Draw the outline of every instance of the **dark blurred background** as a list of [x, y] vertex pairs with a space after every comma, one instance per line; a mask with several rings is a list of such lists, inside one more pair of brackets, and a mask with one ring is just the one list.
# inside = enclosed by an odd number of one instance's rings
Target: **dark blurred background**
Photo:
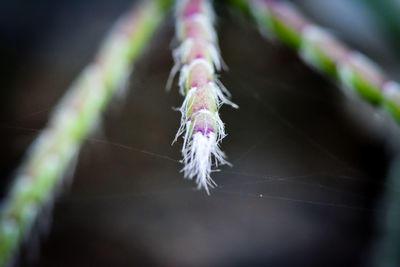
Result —
[[[217, 3], [219, 40], [223, 56], [230, 70], [221, 74], [221, 78], [240, 108], [221, 107], [222, 116], [228, 135], [221, 145], [234, 167], [223, 167], [212, 176], [219, 185], [208, 197], [203, 191], [196, 191], [194, 182], [183, 179], [179, 162], [181, 143], [170, 145], [178, 128], [180, 115], [171, 108], [179, 106], [183, 98], [174, 90], [168, 93], [163, 90], [172, 64], [170, 45], [173, 34], [173, 18], [169, 16], [135, 67], [126, 95], [114, 101], [103, 117], [102, 125], [84, 144], [72, 175], [73, 181], [56, 202], [51, 216], [43, 215], [43, 221], [52, 218], [47, 236], [41, 236], [40, 249], [34, 237], [28, 241], [18, 263], [23, 266], [384, 266], [385, 260], [396, 255], [396, 225], [398, 214], [396, 195], [400, 188], [392, 183], [398, 175], [399, 131], [395, 123], [382, 112], [371, 107], [355, 97], [347, 98], [336, 85], [304, 65], [292, 51], [277, 43], [271, 43], [261, 38], [255, 27], [233, 12]], [[0, 64], [2, 89], [0, 93], [0, 152], [1, 197], [5, 196], [6, 190], [29, 145], [43, 128], [52, 109], [74, 79], [95, 54], [102, 39], [119, 15], [132, 5], [132, 1], [118, 0], [57, 1], [3, 0], [0, 9]], [[399, 1], [337, 0], [333, 1], [301, 0], [295, 1], [305, 13], [353, 46], [372, 57], [395, 79], [400, 80], [399, 30], [393, 21], [398, 20]]]

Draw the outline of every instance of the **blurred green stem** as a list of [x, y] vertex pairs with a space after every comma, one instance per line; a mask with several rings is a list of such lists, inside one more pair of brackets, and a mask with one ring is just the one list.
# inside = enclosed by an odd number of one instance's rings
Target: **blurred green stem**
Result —
[[318, 71], [333, 79], [341, 86], [348, 89], [347, 92], [352, 93], [356, 93], [363, 99], [371, 104], [384, 109], [400, 124], [400, 84], [387, 78], [383, 72], [378, 66], [365, 56], [359, 52], [352, 49], [336, 38], [328, 31], [311, 22], [306, 18], [292, 5], [284, 1], [270, 0], [225, 0], [225, 1], [256, 22], [263, 35], [271, 39], [278, 39], [299, 53], [300, 57], [309, 65]]
[[100, 115], [115, 94], [124, 84], [131, 71], [132, 63], [136, 61], [149, 42], [151, 37], [162, 20], [171, 2], [166, 0], [156, 1], [147, 0], [136, 6], [121, 19], [113, 30], [107, 37], [93, 62], [87, 66], [66, 93], [51, 116], [49, 123], [29, 149], [24, 162], [20, 167], [3, 204], [0, 215], [0, 266], [12, 265], [11, 261], [16, 254], [21, 244], [27, 237], [33, 225], [37, 220], [43, 206], [55, 196], [55, 192], [72, 160], [78, 154], [81, 144], [99, 120]]

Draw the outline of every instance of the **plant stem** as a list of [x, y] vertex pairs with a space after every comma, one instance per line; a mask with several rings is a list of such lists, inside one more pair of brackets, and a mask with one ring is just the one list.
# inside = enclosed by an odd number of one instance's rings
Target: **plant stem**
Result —
[[336, 80], [341, 85], [349, 89], [348, 92], [355, 92], [363, 99], [376, 106], [383, 108], [400, 124], [400, 84], [394, 81], [388, 79], [380, 68], [368, 58], [357, 51], [353, 50], [337, 39], [328, 31], [312, 23], [306, 18], [292, 5], [284, 1], [270, 0], [228, 0], [229, 3], [241, 11], [246, 15], [250, 14], [257, 24], [264, 35], [270, 38], [276, 38], [297, 51], [302, 59], [308, 64], [317, 70]]
[[30, 147], [24, 162], [20, 167], [1, 209], [0, 218], [0, 266], [5, 266], [11, 262], [21, 244], [27, 237], [33, 225], [36, 221], [44, 205], [53, 199], [58, 186], [62, 183], [62, 179], [71, 162], [77, 155], [84, 139], [98, 122], [100, 115], [115, 94], [123, 85], [131, 71], [131, 65], [138, 57], [146, 46], [162, 19], [169, 1], [143, 1], [143, 3], [135, 7], [120, 20], [105, 40], [93, 62], [86, 67], [64, 96], [53, 113], [47, 126]]
[[213, 157], [216, 165], [221, 164], [228, 164], [223, 153], [219, 147], [219, 143], [225, 136], [224, 125], [219, 116], [218, 110], [221, 104], [226, 103], [238, 107], [228, 100], [230, 94], [217, 79], [215, 72], [221, 68], [222, 61], [219, 54], [216, 32], [213, 27], [214, 14], [209, 0], [183, 0], [176, 3], [176, 34], [180, 45], [173, 53], [175, 64], [171, 72], [173, 76], [180, 68], [180, 77], [179, 82], [181, 94], [186, 96], [180, 111], [182, 115], [181, 124], [175, 139], [184, 134], [184, 142], [182, 150], [184, 166], [183, 171], [185, 177], [191, 179], [195, 178], [199, 189], [204, 188], [209, 195], [209, 187], [213, 187], [217, 184], [211, 179]]

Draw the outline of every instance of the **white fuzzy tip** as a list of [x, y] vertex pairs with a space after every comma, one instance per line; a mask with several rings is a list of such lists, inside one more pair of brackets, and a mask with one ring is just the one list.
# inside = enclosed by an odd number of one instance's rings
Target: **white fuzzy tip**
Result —
[[212, 179], [210, 175], [212, 171], [212, 156], [215, 160], [215, 165], [217, 168], [219, 164], [229, 164], [225, 159], [225, 154], [219, 149], [217, 137], [214, 133], [209, 133], [205, 135], [199, 131], [192, 136], [191, 140], [183, 150], [184, 159], [183, 159], [185, 167], [182, 170], [184, 173], [185, 178], [192, 179], [196, 176], [196, 182], [198, 185], [198, 189], [204, 188], [209, 196], [209, 187], [213, 188], [217, 185]]

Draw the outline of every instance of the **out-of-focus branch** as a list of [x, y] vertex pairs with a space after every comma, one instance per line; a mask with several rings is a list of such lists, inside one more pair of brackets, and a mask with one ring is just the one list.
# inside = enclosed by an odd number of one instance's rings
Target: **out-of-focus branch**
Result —
[[400, 124], [400, 84], [389, 79], [378, 66], [365, 56], [347, 46], [328, 31], [311, 22], [298, 11], [295, 6], [284, 1], [272, 0], [227, 0], [227, 2], [234, 6], [243, 13], [251, 17], [258, 25], [261, 32], [268, 38], [273, 38], [278, 39], [299, 53], [300, 57], [308, 64], [317, 70], [336, 80], [338, 84], [348, 89], [349, 92], [355, 92], [363, 99], [376, 106], [383, 108]]
[[115, 94], [123, 85], [131, 71], [132, 65], [147, 45], [152, 35], [164, 17], [165, 12], [171, 1], [151, 1], [147, 0], [136, 6], [119, 21], [105, 40], [93, 62], [88, 65], [69, 89], [54, 111], [47, 126], [30, 147], [24, 162], [20, 167], [1, 208], [0, 219], [0, 266], [10, 265], [22, 242], [26, 239], [33, 225], [38, 218], [43, 206], [52, 201], [65, 173], [71, 162], [77, 155], [84, 139], [98, 122], [102, 112]]

